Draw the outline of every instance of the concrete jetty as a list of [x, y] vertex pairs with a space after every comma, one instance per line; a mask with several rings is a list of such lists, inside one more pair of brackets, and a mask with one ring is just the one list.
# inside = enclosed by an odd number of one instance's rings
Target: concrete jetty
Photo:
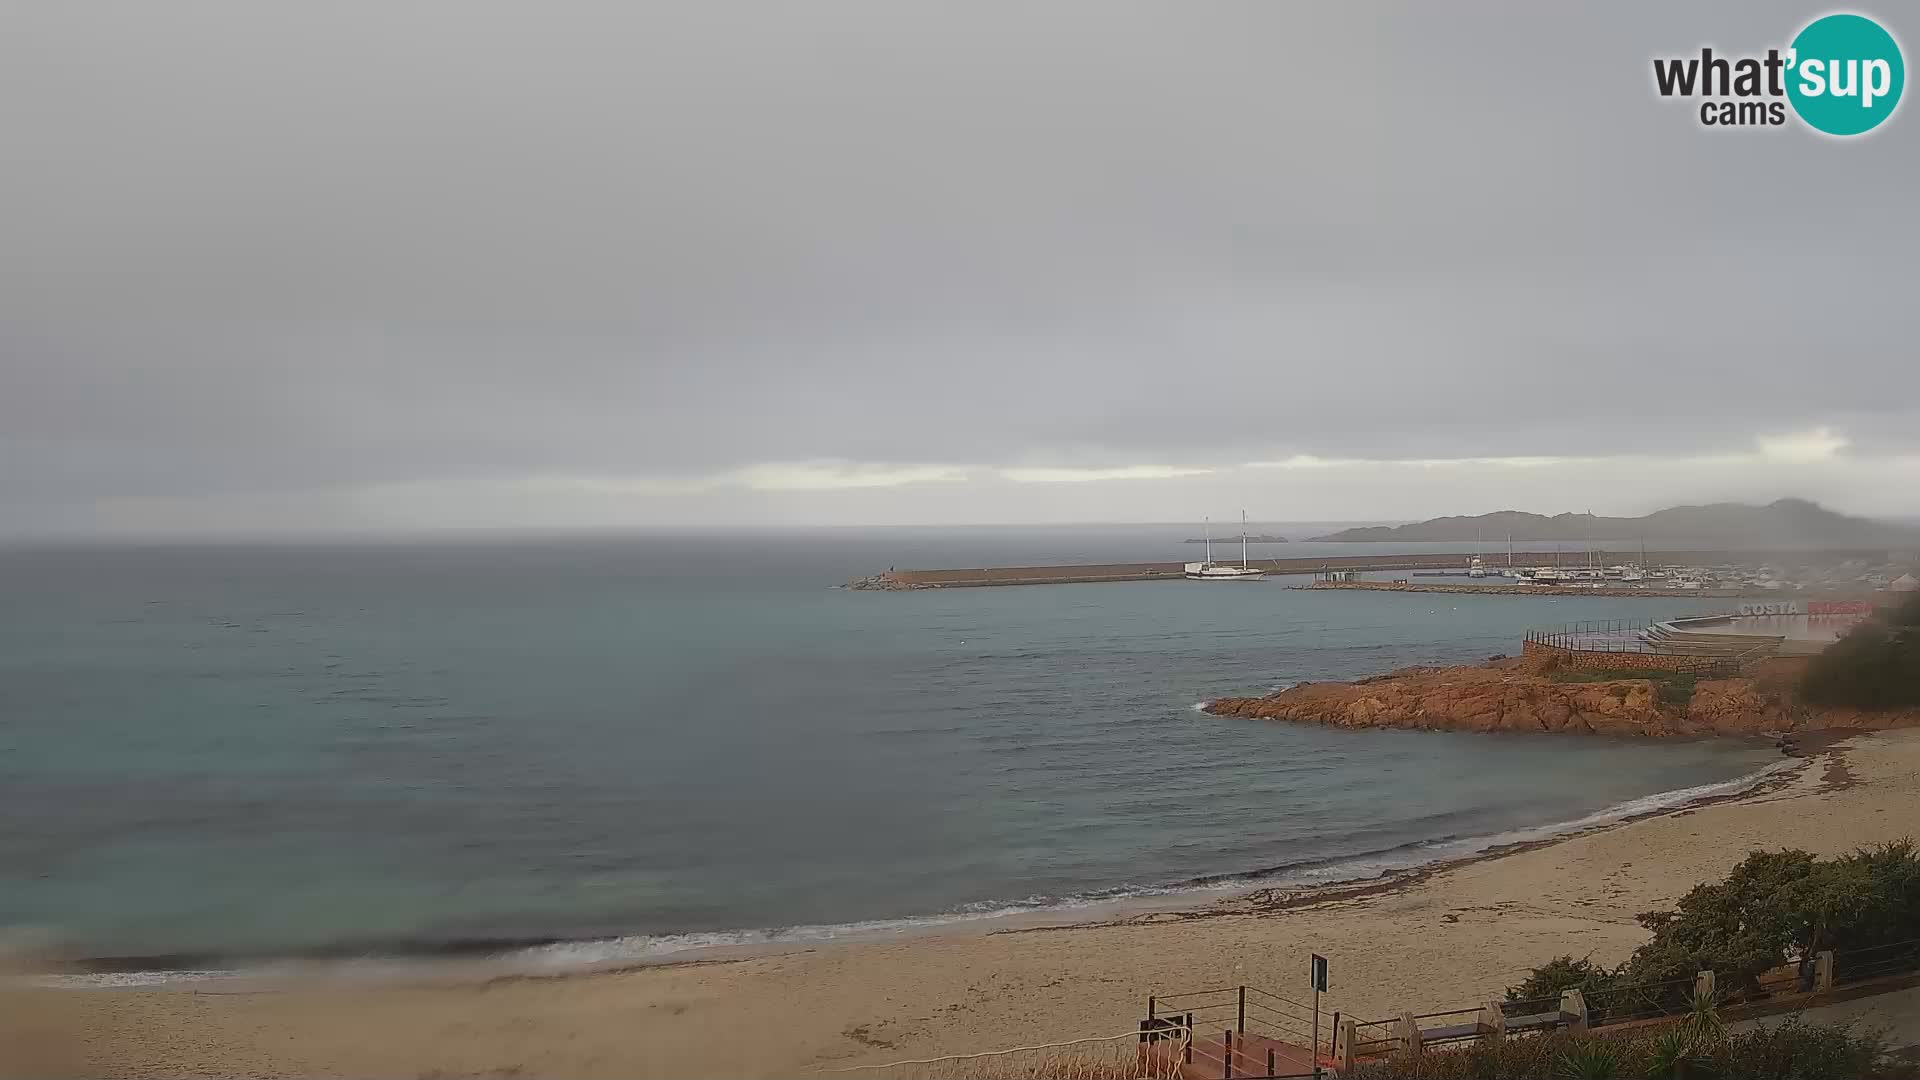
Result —
[[[888, 571], [847, 583], [849, 588], [888, 591], [948, 588], [1131, 581], [1183, 580], [1183, 562], [1156, 562]], [[1586, 565], [1588, 558], [1597, 558], [1600, 565], [1632, 564], [1687, 565], [1751, 564], [1784, 560], [1804, 561], [1816, 557], [1845, 557], [1855, 552], [1765, 551], [1671, 551], [1642, 553], [1637, 549], [1594, 553], [1544, 552], [1514, 552], [1511, 564], [1518, 567], [1562, 565], [1569, 569]], [[1307, 575], [1323, 572], [1381, 572], [1464, 568], [1475, 555], [1471, 552], [1444, 553], [1254, 558], [1249, 564], [1276, 576]], [[1507, 553], [1481, 554], [1492, 575], [1507, 564]], [[1620, 590], [1635, 595], [1685, 595], [1655, 587], [1644, 590]], [[1485, 585], [1471, 588], [1501, 589], [1500, 579], [1490, 577]], [[1534, 590], [1537, 586], [1508, 584], [1505, 589]]]

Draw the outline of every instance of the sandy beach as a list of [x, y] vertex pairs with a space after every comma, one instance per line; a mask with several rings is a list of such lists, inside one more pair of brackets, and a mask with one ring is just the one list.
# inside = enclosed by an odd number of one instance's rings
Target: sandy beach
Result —
[[1618, 962], [1644, 937], [1633, 915], [1667, 903], [1701, 880], [1718, 877], [1754, 847], [1796, 847], [1827, 855], [1913, 833], [1920, 808], [1920, 731], [1864, 734], [1818, 752], [1780, 783], [1742, 798], [1670, 813], [1412, 876], [1396, 885], [1319, 897], [1248, 897], [1186, 912], [1140, 915], [1119, 922], [945, 933], [600, 973], [445, 984], [125, 989], [0, 989], [0, 1075], [520, 1076], [765, 1076], [1130, 1031], [1148, 995], [1245, 982], [1289, 993], [1303, 991], [1309, 952], [1331, 957], [1333, 986], [1325, 1007], [1369, 1018], [1482, 1003], [1537, 963], [1564, 952]]

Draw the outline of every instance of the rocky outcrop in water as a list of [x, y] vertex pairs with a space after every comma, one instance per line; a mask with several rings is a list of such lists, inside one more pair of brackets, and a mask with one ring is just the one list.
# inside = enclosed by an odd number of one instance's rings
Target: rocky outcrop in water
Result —
[[1789, 662], [1773, 661], [1746, 677], [1698, 680], [1689, 695], [1663, 694], [1661, 685], [1650, 679], [1625, 678], [1589, 682], [1555, 681], [1554, 672], [1526, 661], [1502, 660], [1481, 665], [1409, 668], [1353, 682], [1304, 683], [1264, 697], [1223, 698], [1207, 704], [1206, 711], [1217, 715], [1311, 723], [1353, 728], [1396, 728], [1485, 732], [1562, 732], [1622, 736], [1748, 735], [1823, 730], [1867, 730], [1920, 725], [1920, 710], [1877, 712], [1809, 708], [1795, 701], [1792, 691], [1796, 670]]

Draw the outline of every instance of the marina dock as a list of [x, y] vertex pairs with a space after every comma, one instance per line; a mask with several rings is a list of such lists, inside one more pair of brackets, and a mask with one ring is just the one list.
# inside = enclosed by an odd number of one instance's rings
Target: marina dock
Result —
[[1708, 588], [1682, 591], [1661, 587], [1657, 584], [1648, 587], [1634, 588], [1606, 582], [1588, 584], [1540, 585], [1492, 577], [1474, 582], [1417, 582], [1386, 580], [1353, 580], [1319, 581], [1288, 586], [1296, 589], [1404, 592], [1408, 593], [1491, 594], [1545, 596], [1564, 596], [1681, 599], [1778, 598], [1779, 592], [1760, 589], [1730, 589]]

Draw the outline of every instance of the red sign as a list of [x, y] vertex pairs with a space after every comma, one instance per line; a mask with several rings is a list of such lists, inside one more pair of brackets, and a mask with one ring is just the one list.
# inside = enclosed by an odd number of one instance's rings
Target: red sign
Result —
[[1843, 601], [1807, 601], [1807, 614], [1812, 615], [1869, 614], [1874, 610], [1871, 601], [1855, 600]]

